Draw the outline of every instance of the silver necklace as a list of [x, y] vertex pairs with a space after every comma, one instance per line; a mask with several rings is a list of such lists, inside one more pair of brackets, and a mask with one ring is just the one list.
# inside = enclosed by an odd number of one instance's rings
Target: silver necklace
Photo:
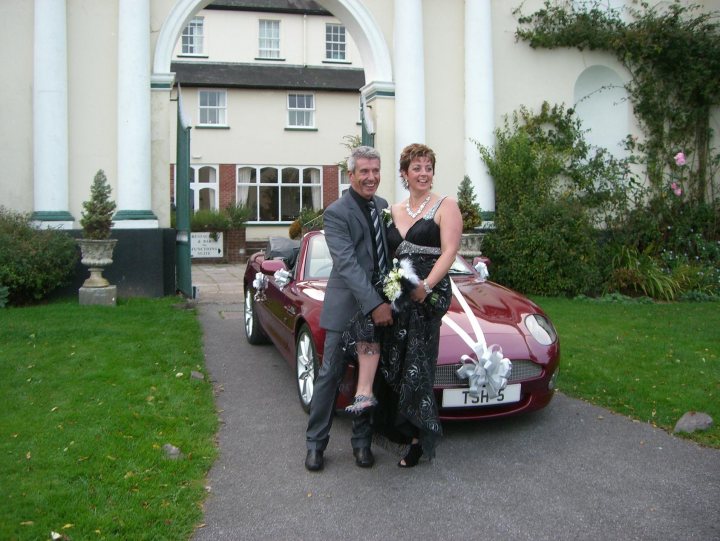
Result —
[[413, 211], [410, 206], [410, 199], [409, 197], [405, 207], [408, 215], [414, 220], [424, 209], [430, 200], [432, 195], [428, 195], [418, 208], [417, 211]]

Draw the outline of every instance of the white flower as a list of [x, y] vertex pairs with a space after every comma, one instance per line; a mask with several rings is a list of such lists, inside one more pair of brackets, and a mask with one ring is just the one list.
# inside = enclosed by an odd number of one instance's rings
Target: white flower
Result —
[[383, 208], [381, 212], [383, 222], [385, 223], [386, 227], [392, 224], [393, 223], [392, 216], [390, 208]]
[[411, 284], [417, 285], [420, 281], [412, 265], [411, 259], [405, 258], [400, 261], [394, 257], [392, 268], [385, 277], [383, 281], [383, 292], [389, 301], [394, 304], [397, 299], [403, 294], [402, 279], [408, 280]]

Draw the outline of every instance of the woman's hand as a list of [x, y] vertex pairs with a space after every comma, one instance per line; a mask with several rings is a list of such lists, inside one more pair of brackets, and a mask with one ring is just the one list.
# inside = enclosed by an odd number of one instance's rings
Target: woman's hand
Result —
[[411, 293], [411, 299], [416, 302], [424, 302], [428, 294], [425, 289], [423, 282], [421, 281]]

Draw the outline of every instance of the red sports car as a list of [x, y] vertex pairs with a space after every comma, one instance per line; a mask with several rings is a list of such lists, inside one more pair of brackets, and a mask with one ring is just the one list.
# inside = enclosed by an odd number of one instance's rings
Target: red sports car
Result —
[[[475, 267], [459, 256], [449, 273], [457, 288], [449, 310], [443, 321], [434, 387], [440, 415], [442, 420], [491, 418], [537, 410], [547, 405], [553, 397], [559, 362], [559, 344], [556, 332], [550, 320], [536, 304], [516, 292], [484, 279]], [[267, 249], [250, 257], [244, 278], [245, 333], [251, 345], [272, 342], [296, 372], [297, 390], [302, 407], [307, 411], [313, 394], [313, 383], [323, 356], [324, 330], [318, 325], [323, 302], [333, 302], [331, 298], [325, 298], [326, 284], [333, 264], [322, 231], [311, 231], [298, 241], [281, 238], [270, 238]], [[512, 366], [505, 389], [494, 397], [483, 388], [472, 394], [467, 380], [458, 376], [458, 369], [471, 358], [477, 359], [467, 337], [479, 339], [476, 334], [478, 327], [470, 318], [476, 319], [484, 341], [488, 346], [499, 345]], [[355, 385], [355, 366], [350, 364], [335, 405], [341, 409], [352, 402]]]

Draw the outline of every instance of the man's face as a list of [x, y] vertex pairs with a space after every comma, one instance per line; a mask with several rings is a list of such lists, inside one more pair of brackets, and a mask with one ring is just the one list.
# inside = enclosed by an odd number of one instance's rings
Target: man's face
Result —
[[358, 158], [355, 163], [355, 167], [354, 171], [349, 171], [349, 175], [352, 188], [361, 196], [369, 200], [376, 192], [380, 182], [380, 160], [376, 159]]

